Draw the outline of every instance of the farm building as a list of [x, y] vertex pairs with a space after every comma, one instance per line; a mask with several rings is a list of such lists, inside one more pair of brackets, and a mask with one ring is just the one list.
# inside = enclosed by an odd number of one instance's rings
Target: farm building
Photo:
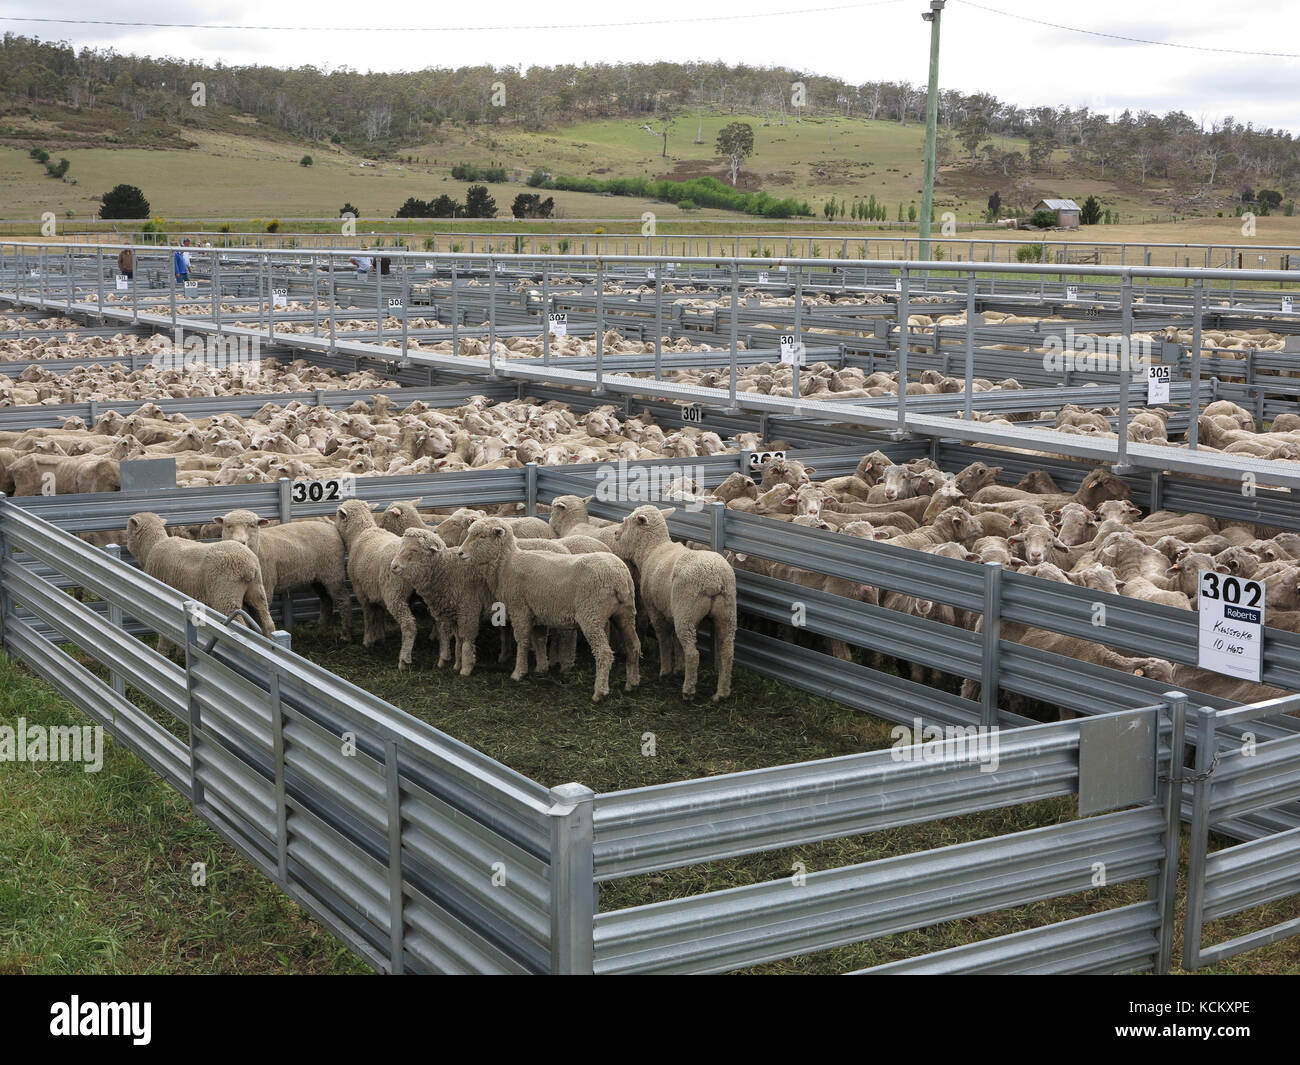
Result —
[[1063, 228], [1078, 228], [1080, 224], [1080, 207], [1076, 202], [1070, 199], [1045, 199], [1039, 201], [1034, 208], [1035, 212], [1045, 210], [1053, 212], [1056, 217], [1056, 226]]

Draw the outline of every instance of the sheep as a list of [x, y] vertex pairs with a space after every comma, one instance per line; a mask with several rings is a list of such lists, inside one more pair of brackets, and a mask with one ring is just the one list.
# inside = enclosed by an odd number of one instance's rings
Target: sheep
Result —
[[[167, 535], [164, 518], [152, 512], [139, 512], [128, 519], [126, 533], [128, 550], [147, 574], [171, 586], [184, 595], [207, 605], [225, 617], [247, 607], [265, 635], [272, 635], [274, 625], [269, 613], [261, 570], [256, 554], [246, 546], [236, 543], [205, 544]], [[158, 653], [167, 654], [169, 643], [160, 635], [158, 641]]]
[[484, 518], [474, 523], [459, 550], [459, 557], [477, 567], [495, 600], [504, 603], [517, 644], [516, 663], [511, 679], [519, 682], [527, 672], [530, 645], [536, 655], [538, 672], [548, 668], [544, 643], [534, 639], [534, 626], [569, 628], [576, 625], [587, 640], [597, 661], [593, 703], [608, 694], [613, 652], [606, 634], [606, 624], [612, 622], [619, 630], [627, 661], [626, 691], [639, 685], [640, 643], [635, 630], [635, 593], [631, 573], [621, 559], [601, 552], [562, 558], [518, 550], [513, 529], [502, 518]]
[[267, 600], [276, 594], [311, 586], [323, 591], [329, 607], [322, 606], [321, 621], [328, 623], [333, 612], [338, 612], [341, 638], [345, 641], [351, 640], [351, 599], [347, 584], [343, 542], [334, 524], [325, 521], [307, 520], [265, 529], [271, 521], [246, 510], [234, 510], [212, 520], [220, 529], [221, 540], [243, 543], [258, 556]]
[[121, 490], [120, 467], [117, 459], [93, 453], [85, 456], [72, 456], [53, 454], [27, 454], [8, 465], [6, 477], [13, 480], [15, 495], [30, 495], [80, 493], [103, 493]]
[[383, 612], [384, 608], [398, 623], [402, 636], [398, 662], [399, 671], [410, 668], [417, 627], [408, 601], [415, 589], [402, 575], [391, 571], [391, 565], [402, 538], [377, 526], [369, 505], [362, 500], [350, 499], [340, 505], [335, 514], [337, 530], [348, 551], [347, 573], [362, 609], [364, 623], [363, 646], [369, 648], [383, 636]]
[[[435, 526], [435, 530], [448, 546], [457, 546], [462, 543], [474, 522], [488, 516], [484, 511], [465, 508], [461, 508]], [[529, 516], [502, 518], [509, 523], [516, 536], [535, 539], [544, 538], [552, 538], [560, 534], [553, 531], [552, 525], [540, 518]]]
[[734, 570], [724, 557], [712, 551], [694, 551], [671, 540], [666, 521], [675, 508], [661, 510], [648, 504], [637, 508], [620, 523], [614, 538], [617, 552], [634, 563], [640, 576], [640, 591], [658, 642], [661, 678], [675, 671], [678, 648], [684, 656], [683, 698], [692, 698], [696, 690], [699, 656], [696, 644], [697, 627], [705, 617], [711, 617], [719, 659], [717, 688], [713, 696], [714, 703], [730, 696], [736, 622], [737, 599]]
[[549, 530], [551, 536], [561, 537], [575, 534], [589, 536], [611, 545], [616, 525], [603, 523], [599, 524], [588, 516], [587, 506], [595, 496], [580, 497], [575, 495], [564, 495], [553, 498], [550, 505]]
[[395, 501], [382, 511], [377, 521], [378, 526], [397, 535], [402, 535], [407, 529], [427, 527], [427, 523], [417, 509], [423, 497], [419, 497], [406, 501]]

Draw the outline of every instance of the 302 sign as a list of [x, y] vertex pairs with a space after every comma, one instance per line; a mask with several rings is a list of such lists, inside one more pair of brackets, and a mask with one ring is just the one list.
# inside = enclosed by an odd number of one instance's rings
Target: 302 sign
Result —
[[1264, 583], [1204, 569], [1198, 576], [1198, 608], [1199, 622], [1198, 667], [1257, 683], [1262, 680], [1262, 650], [1266, 592]]
[[313, 503], [341, 501], [355, 496], [355, 477], [318, 480], [295, 480], [292, 485], [290, 495], [292, 501], [298, 503], [309, 502]]

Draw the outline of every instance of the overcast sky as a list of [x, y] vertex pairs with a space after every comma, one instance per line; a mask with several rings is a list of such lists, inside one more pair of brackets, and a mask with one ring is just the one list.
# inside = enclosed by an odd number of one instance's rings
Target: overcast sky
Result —
[[[167, 55], [239, 64], [392, 70], [485, 63], [526, 67], [561, 62], [720, 60], [755, 65], [781, 64], [852, 80], [926, 81], [929, 29], [920, 17], [929, 0], [811, 0], [796, 14], [770, 14], [794, 10], [793, 0], [729, 0], [713, 5], [677, 0], [633, 7], [589, 0], [546, 5], [510, 0], [477, 5], [395, 1], [369, 5], [329, 0], [209, 3], [155, 0], [111, 7], [86, 0], [21, 2], [4, 3], [4, 30], [138, 54]], [[1205, 124], [1231, 114], [1242, 122], [1300, 132], [1300, 59], [1231, 54], [1231, 50], [1300, 54], [1300, 4], [1294, 0], [1181, 0], [1177, 3], [1137, 4], [1130, 0], [1091, 0], [1089, 4], [1049, 5], [1029, 0], [949, 0], [944, 16], [940, 85], [965, 92], [986, 91], [1020, 106], [1082, 104], [1103, 111], [1180, 109]], [[286, 27], [291, 30], [163, 28], [14, 21], [15, 16]], [[989, 9], [1105, 33], [1210, 49], [1202, 51], [1133, 43], [1034, 24]], [[313, 31], [311, 27], [356, 27], [374, 16], [399, 32]]]

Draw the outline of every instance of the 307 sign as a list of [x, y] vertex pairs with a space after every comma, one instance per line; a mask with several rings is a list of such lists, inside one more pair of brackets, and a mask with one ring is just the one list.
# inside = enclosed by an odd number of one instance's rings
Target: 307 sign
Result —
[[313, 503], [341, 501], [355, 496], [355, 477], [318, 480], [295, 480], [292, 485], [290, 495], [291, 500], [296, 503]]

